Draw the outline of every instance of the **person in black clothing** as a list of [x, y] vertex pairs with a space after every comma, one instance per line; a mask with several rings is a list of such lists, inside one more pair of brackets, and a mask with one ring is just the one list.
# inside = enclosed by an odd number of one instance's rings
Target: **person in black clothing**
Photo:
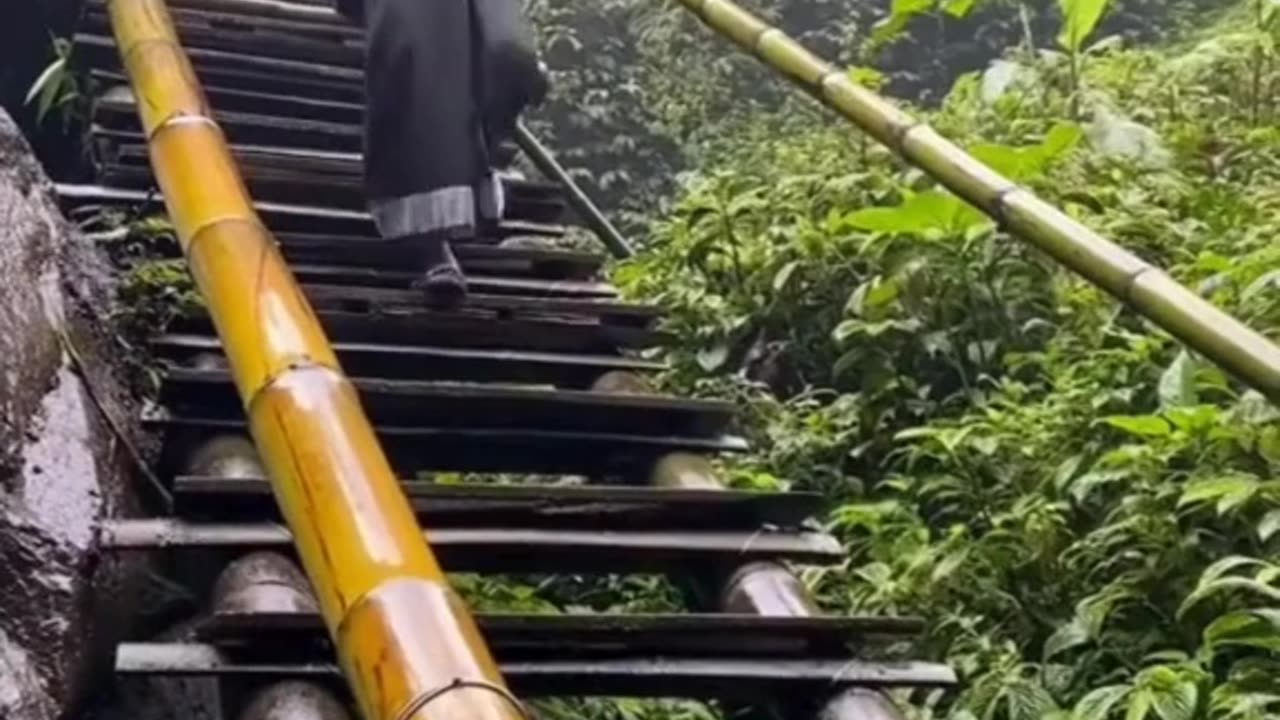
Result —
[[501, 187], [491, 170], [491, 151], [511, 137], [521, 110], [545, 97], [547, 86], [519, 0], [337, 0], [339, 12], [365, 25], [366, 57], [365, 179], [370, 211], [383, 240], [410, 244], [422, 264], [422, 275], [416, 285], [425, 291], [427, 302], [438, 307], [455, 307], [466, 298], [465, 280], [451, 248], [451, 243], [476, 239], [480, 229], [501, 219], [503, 204]]

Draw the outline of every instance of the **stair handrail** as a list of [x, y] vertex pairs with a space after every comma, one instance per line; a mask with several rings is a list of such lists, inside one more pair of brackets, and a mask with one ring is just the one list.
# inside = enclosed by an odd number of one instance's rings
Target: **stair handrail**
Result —
[[995, 220], [1014, 236], [1023, 239], [1134, 310], [1269, 399], [1280, 404], [1280, 346], [1172, 279], [1169, 275], [1083, 225], [990, 168], [929, 127], [850, 78], [847, 73], [816, 56], [784, 33], [729, 0], [678, 0], [707, 25], [795, 83], [873, 137], [877, 141]]
[[523, 720], [525, 711], [508, 690], [467, 608], [451, 590], [369, 421], [320, 324], [259, 217], [174, 28], [165, 0], [108, 0], [111, 23], [148, 142], [153, 170], [192, 274], [219, 335], [270, 483], [337, 650], [339, 662], [365, 720], [425, 720], [428, 716], [477, 720]]
[[523, 122], [518, 121], [515, 130], [515, 141], [542, 174], [563, 187], [570, 205], [616, 259], [627, 259], [633, 256], [634, 252], [627, 240], [570, 174], [555, 158], [551, 152]]

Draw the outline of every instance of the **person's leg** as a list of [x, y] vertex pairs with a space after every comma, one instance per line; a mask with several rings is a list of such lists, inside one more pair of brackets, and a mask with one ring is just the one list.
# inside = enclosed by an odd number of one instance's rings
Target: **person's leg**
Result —
[[447, 243], [476, 237], [477, 182], [488, 170], [479, 110], [474, 99], [473, 18], [469, 0], [367, 0], [366, 119], [365, 166], [370, 209], [383, 240], [409, 243], [419, 249], [423, 275], [418, 283], [433, 304], [456, 305], [465, 295], [464, 279]]

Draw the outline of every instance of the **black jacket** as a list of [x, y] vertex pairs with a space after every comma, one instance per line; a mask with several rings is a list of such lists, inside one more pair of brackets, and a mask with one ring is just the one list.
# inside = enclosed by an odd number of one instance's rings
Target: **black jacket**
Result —
[[364, 20], [364, 4], [363, 0], [335, 0], [337, 11], [350, 20], [363, 24]]

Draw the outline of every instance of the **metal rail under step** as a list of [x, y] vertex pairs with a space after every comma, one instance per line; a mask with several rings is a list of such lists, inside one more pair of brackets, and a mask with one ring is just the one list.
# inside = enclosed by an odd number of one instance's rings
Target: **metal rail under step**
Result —
[[[411, 379], [427, 377], [444, 381], [475, 381], [529, 383], [574, 388], [586, 388], [602, 375], [610, 371], [653, 372], [665, 369], [664, 363], [634, 358], [603, 354], [578, 354], [501, 349], [463, 348], [348, 342], [337, 342], [334, 347], [342, 366], [354, 376]], [[173, 334], [159, 335], [151, 340], [152, 349], [161, 357], [182, 365], [193, 361], [199, 356], [222, 355], [221, 343], [213, 335]]]
[[[362, 405], [375, 425], [408, 427], [511, 428], [666, 436], [719, 437], [726, 432], [736, 409], [731, 403], [660, 395], [620, 394], [486, 383], [461, 383], [419, 380], [396, 380], [352, 377], [352, 381], [360, 395]], [[170, 368], [163, 378], [159, 400], [168, 412], [179, 416], [188, 414], [211, 418], [243, 418], [243, 405], [228, 371]]]
[[[537, 428], [469, 428], [418, 426], [377, 426], [375, 430], [393, 466], [404, 476], [425, 472], [525, 473], [560, 474], [638, 479], [646, 476], [655, 459], [676, 451], [706, 454], [744, 452], [748, 446], [744, 439], [731, 435], [711, 437], [542, 430]], [[241, 419], [166, 414], [161, 412], [144, 414], [144, 426], [167, 431], [166, 443], [176, 448], [193, 446], [196, 439], [213, 435], [247, 433], [246, 423]]]
[[[493, 276], [507, 278], [586, 281], [599, 279], [606, 258], [598, 254], [568, 249], [521, 246], [518, 241], [505, 245], [459, 243], [453, 249], [464, 271], [470, 276]], [[400, 270], [418, 261], [415, 250], [405, 244], [381, 242], [378, 238], [357, 238], [307, 233], [282, 233], [275, 235], [281, 250], [289, 262], [302, 265], [341, 266], [379, 270]], [[157, 249], [167, 252], [169, 257], [178, 257], [178, 248], [175, 242], [171, 247]], [[352, 253], [353, 247], [359, 248], [359, 253]]]
[[[554, 297], [603, 299], [616, 297], [616, 289], [607, 283], [590, 281], [524, 279], [480, 276], [468, 280], [469, 286], [478, 293], [520, 295], [536, 298], [550, 298]], [[292, 264], [291, 269], [300, 282], [306, 284], [323, 284], [394, 289], [408, 289], [420, 276], [420, 271], [405, 268], [398, 271], [374, 269], [347, 265], [326, 265]], [[617, 304], [613, 306], [617, 314], [642, 314], [651, 317], [657, 314], [655, 310], [643, 306]]]
[[[554, 485], [446, 484], [403, 479], [402, 486], [424, 526], [432, 528], [485, 524], [505, 527], [587, 529], [638, 529], [659, 526], [711, 530], [756, 530], [762, 527], [797, 528], [822, 511], [823, 499], [819, 494], [798, 492], [755, 492], [588, 485]], [[183, 518], [209, 520], [278, 519], [278, 510], [268, 481], [260, 479], [182, 476], [174, 480], [175, 512]]]
[[[357, 152], [341, 153], [325, 148], [232, 144], [231, 151], [253, 196], [263, 200], [327, 205], [357, 210], [368, 205], [364, 187], [362, 156]], [[97, 151], [99, 181], [113, 186], [146, 190], [156, 184], [136, 118], [131, 125], [121, 125], [128, 130], [99, 131], [90, 133]], [[564, 221], [568, 203], [557, 186], [511, 177], [503, 177], [507, 216], [533, 222], [559, 223]], [[108, 110], [117, 102], [104, 98], [96, 108], [95, 123], [101, 128]], [[137, 118], [134, 104], [131, 99], [118, 110], [125, 117]], [[291, 142], [298, 138], [291, 132]]]
[[[358, 240], [378, 237], [368, 212], [336, 209], [308, 205], [255, 201], [254, 208], [266, 226], [274, 232], [285, 233], [321, 233]], [[83, 185], [59, 183], [55, 188], [63, 206], [71, 215], [103, 209], [135, 210], [139, 207], [150, 205], [158, 213], [163, 213], [164, 209], [161, 197], [141, 190], [111, 188], [98, 185]], [[496, 234], [484, 239], [492, 243], [513, 236], [529, 235], [553, 238], [563, 236], [565, 232], [564, 226], [513, 220], [505, 220], [495, 228]]]
[[[599, 254], [565, 249], [526, 247], [502, 247], [470, 243], [456, 245], [455, 252], [464, 270], [471, 275], [491, 275], [538, 278], [548, 280], [597, 280], [606, 259]], [[361, 243], [359, 253], [351, 253], [353, 239], [314, 234], [282, 233], [276, 236], [287, 259], [300, 264], [327, 265], [343, 265], [389, 270], [402, 268], [414, 259], [402, 245], [373, 242], [373, 238], [355, 240]]]
[[[747, 702], [765, 702], [781, 697], [825, 696], [847, 687], [934, 687], [954, 684], [956, 675], [944, 665], [919, 662], [872, 662], [843, 659], [672, 658], [647, 656], [634, 658], [577, 660], [503, 661], [499, 655], [500, 669], [514, 692], [525, 697], [572, 695], [708, 698]], [[308, 662], [270, 662], [236, 657], [231, 653], [208, 644], [124, 643], [117, 648], [116, 671], [125, 675], [206, 676], [265, 679], [301, 678], [338, 679], [338, 668], [323, 654]]]
[[[519, 294], [516, 284], [505, 278], [500, 284], [486, 283], [482, 277], [472, 277], [467, 281], [471, 289], [464, 307], [512, 314], [523, 313], [552, 316], [597, 318], [617, 325], [652, 326], [662, 313], [658, 306], [623, 302], [607, 297], [586, 297], [555, 295]], [[359, 309], [372, 312], [402, 310], [417, 311], [423, 309], [423, 297], [421, 292], [409, 289], [308, 283], [301, 287], [314, 309]], [[507, 291], [490, 294], [481, 290]], [[551, 284], [551, 292], [559, 289]]]
[[[445, 312], [416, 309], [369, 314], [358, 312], [319, 310], [316, 314], [330, 338], [339, 343], [382, 343], [390, 345], [425, 345], [454, 348], [473, 348], [584, 354], [606, 354], [626, 350], [641, 350], [668, 344], [672, 336], [661, 331], [607, 323], [595, 319], [545, 316], [504, 317], [493, 311], [478, 310]], [[167, 329], [176, 333], [213, 335], [212, 324], [202, 311], [191, 316], [174, 320]]]
[[[504, 658], [615, 658], [620, 656], [705, 657], [769, 658], [848, 657], [851, 645], [869, 647], [913, 637], [925, 628], [920, 618], [860, 616], [774, 617], [722, 614], [480, 614], [476, 618], [480, 630]], [[214, 614], [198, 621], [193, 630], [194, 640], [210, 643], [224, 649], [249, 648], [271, 655], [271, 648], [287, 648], [323, 646], [327, 641], [321, 617], [311, 612], [261, 613], [228, 612]]]
[[[842, 547], [831, 536], [817, 532], [761, 529], [754, 531], [707, 531], [653, 528], [646, 530], [580, 530], [524, 528], [448, 527], [430, 530], [429, 538], [443, 566], [450, 572], [519, 573], [605, 573], [628, 572], [698, 573], [712, 566], [767, 560], [831, 565], [843, 559]], [[230, 556], [256, 550], [290, 553], [294, 547], [288, 528], [272, 522], [214, 523], [158, 518], [106, 521], [101, 528], [101, 547], [108, 551], [224, 551]]]

